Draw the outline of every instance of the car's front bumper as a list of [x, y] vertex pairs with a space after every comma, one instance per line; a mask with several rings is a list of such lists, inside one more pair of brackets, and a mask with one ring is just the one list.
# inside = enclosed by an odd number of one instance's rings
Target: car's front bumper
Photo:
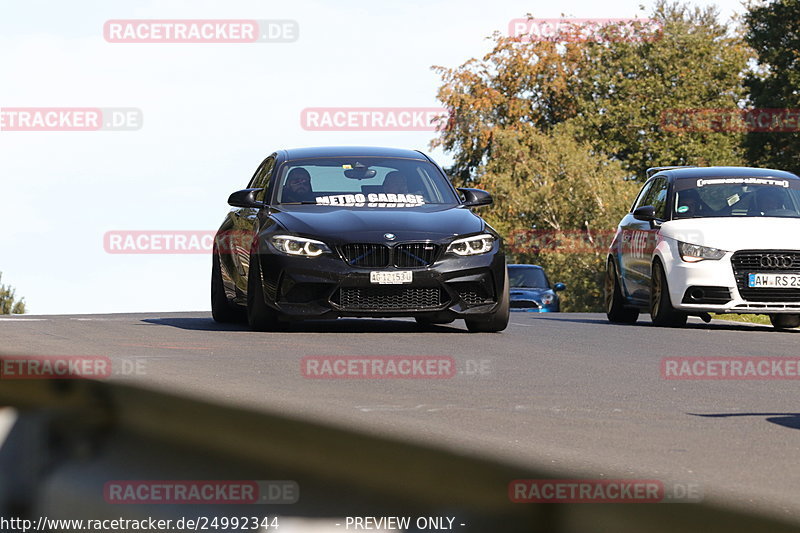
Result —
[[516, 300], [512, 298], [510, 304], [510, 310], [517, 312], [543, 313], [550, 312], [558, 312], [558, 305], [554, 303], [546, 304], [528, 299], [520, 299]]
[[[665, 266], [671, 302], [674, 308], [691, 313], [707, 312], [712, 313], [763, 314], [800, 313], [800, 293], [789, 291], [772, 291], [745, 290], [741, 274], [751, 270], [755, 273], [762, 271], [757, 268], [749, 269], [740, 267], [735, 271], [732, 261], [734, 253], [729, 251], [721, 260], [705, 260], [694, 263], [683, 261], [676, 253], [670, 257], [662, 257], [662, 262]], [[736, 271], [740, 274], [740, 279], [736, 280]]]
[[[417, 316], [443, 320], [467, 317], [492, 313], [504, 288], [505, 272], [505, 257], [496, 244], [494, 250], [485, 254], [467, 257], [444, 254], [431, 265], [424, 268], [365, 268], [350, 266], [336, 251], [313, 258], [291, 256], [263, 250], [259, 255], [266, 303], [286, 317], [296, 319], [312, 318]], [[412, 283], [385, 286], [370, 282], [370, 272], [375, 270], [388, 271], [412, 270]]]

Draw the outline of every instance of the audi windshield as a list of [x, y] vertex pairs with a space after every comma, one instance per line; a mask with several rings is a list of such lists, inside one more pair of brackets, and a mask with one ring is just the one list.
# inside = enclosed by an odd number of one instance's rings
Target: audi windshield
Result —
[[758, 177], [721, 177], [717, 178], [683, 178], [676, 181], [673, 219], [712, 217], [779, 217], [800, 218], [800, 180], [792, 179], [777, 179]]

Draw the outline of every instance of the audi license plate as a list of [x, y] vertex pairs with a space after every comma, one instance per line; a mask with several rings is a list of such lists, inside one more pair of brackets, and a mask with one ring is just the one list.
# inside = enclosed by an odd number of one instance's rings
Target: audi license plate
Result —
[[412, 282], [412, 271], [370, 271], [370, 282], [374, 284], [403, 284]]
[[752, 288], [757, 288], [761, 287], [768, 288], [800, 288], [800, 274], [776, 274], [754, 273], [750, 273], [748, 277], [748, 286]]

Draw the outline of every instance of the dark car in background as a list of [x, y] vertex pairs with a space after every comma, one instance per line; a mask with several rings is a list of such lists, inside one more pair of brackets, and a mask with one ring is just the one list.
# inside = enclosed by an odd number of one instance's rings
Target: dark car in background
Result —
[[422, 325], [448, 323], [462, 318], [471, 332], [496, 332], [507, 328], [509, 307], [508, 278], [500, 236], [469, 208], [491, 204], [491, 196], [483, 190], [454, 188], [441, 168], [419, 151], [368, 147], [327, 147], [276, 151], [261, 163], [246, 188], [231, 195], [228, 202], [232, 207], [215, 237], [212, 270], [211, 293], [213, 319], [222, 322], [235, 321], [245, 314], [252, 330], [271, 331], [290, 320], [348, 317], [413, 317]]
[[560, 300], [557, 292], [563, 291], [566, 287], [563, 283], [551, 284], [543, 268], [537, 265], [520, 264], [508, 265], [510, 290], [510, 305], [512, 310], [517, 311], [540, 312], [560, 312]]

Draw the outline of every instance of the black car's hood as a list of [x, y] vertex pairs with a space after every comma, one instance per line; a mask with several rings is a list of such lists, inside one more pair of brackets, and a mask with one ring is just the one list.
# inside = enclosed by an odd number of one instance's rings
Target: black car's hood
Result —
[[299, 205], [295, 206], [283, 206], [270, 216], [290, 232], [312, 236], [333, 241], [340, 241], [386, 242], [385, 233], [395, 233], [397, 241], [416, 240], [439, 240], [459, 235], [479, 233], [485, 229], [482, 219], [465, 208], [452, 206], [430, 205], [411, 208], [354, 208], [322, 207], [314, 205]]

